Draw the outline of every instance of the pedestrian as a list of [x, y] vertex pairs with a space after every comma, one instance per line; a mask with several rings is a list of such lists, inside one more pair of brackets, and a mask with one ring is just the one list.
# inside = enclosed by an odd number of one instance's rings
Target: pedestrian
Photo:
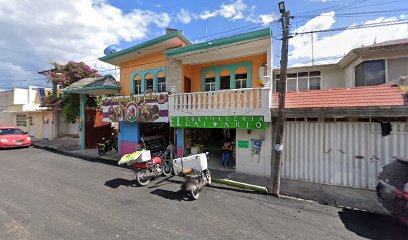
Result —
[[170, 156], [170, 159], [173, 160], [175, 156], [176, 149], [175, 145], [171, 142], [170, 142], [166, 149], [165, 154], [166, 157], [169, 153]]
[[140, 151], [146, 148], [143, 142], [143, 141], [140, 140], [138, 143], [137, 145], [136, 143], [135, 149], [136, 147], [136, 151]]
[[[227, 166], [225, 167], [229, 167], [231, 164], [231, 159], [232, 145], [230, 141], [228, 140], [226, 140], [223, 145], [222, 148], [222, 167]], [[224, 164], [225, 162], [225, 166]]]

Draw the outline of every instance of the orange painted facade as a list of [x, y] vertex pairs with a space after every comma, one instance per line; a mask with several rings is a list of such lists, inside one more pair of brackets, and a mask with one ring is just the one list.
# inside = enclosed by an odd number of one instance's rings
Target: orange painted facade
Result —
[[[259, 78], [259, 67], [264, 66], [267, 62], [267, 53], [263, 54], [252, 56], [238, 58], [227, 60], [195, 65], [183, 64], [183, 76], [191, 79], [191, 92], [203, 92], [202, 85], [201, 72], [203, 68], [218, 66], [237, 63], [250, 61], [252, 64], [252, 88], [256, 88], [260, 87]], [[183, 92], [185, 89], [185, 85], [184, 87], [185, 82], [183, 80]]]
[[120, 95], [126, 96], [131, 94], [131, 81], [134, 79], [130, 79], [132, 72], [149, 69], [154, 68], [162, 67], [166, 66], [166, 57], [162, 52], [158, 52], [152, 54], [137, 58], [125, 63], [120, 64], [120, 87], [121, 85]]

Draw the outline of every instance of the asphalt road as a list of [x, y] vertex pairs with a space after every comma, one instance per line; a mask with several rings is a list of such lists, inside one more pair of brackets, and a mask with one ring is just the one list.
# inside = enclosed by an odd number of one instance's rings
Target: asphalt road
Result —
[[180, 178], [161, 179], [157, 180], [147, 187], [134, 187], [133, 173], [127, 169], [96, 162], [91, 162], [64, 156], [33, 148], [0, 151], [0, 239], [185, 239], [357, 239], [361, 238], [380, 239], [406, 239], [408, 235], [407, 229], [395, 222], [391, 217], [353, 210], [341, 209], [309, 202], [283, 198], [278, 199], [268, 196], [220, 185], [216, 185], [206, 188], [197, 201], [187, 201], [180, 190]]

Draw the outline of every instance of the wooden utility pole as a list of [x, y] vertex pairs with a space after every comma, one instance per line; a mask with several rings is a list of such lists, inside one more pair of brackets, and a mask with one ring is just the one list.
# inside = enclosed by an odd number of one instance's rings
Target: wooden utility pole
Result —
[[278, 108], [277, 117], [273, 119], [272, 140], [272, 145], [273, 149], [272, 156], [272, 164], [273, 168], [271, 170], [272, 189], [271, 194], [279, 198], [280, 188], [281, 158], [283, 147], [284, 119], [285, 96], [286, 90], [287, 65], [288, 63], [288, 44], [289, 36], [290, 16], [290, 12], [285, 10], [284, 2], [279, 2], [279, 8], [282, 15], [281, 21], [282, 23], [282, 46], [281, 51], [280, 72], [280, 76], [278, 96]]

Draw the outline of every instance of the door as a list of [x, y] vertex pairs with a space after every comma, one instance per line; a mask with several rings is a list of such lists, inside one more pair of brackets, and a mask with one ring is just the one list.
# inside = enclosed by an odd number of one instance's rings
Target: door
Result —
[[50, 120], [49, 117], [45, 115], [43, 115], [43, 138], [48, 139], [49, 139], [49, 132], [50, 122], [49, 124]]
[[187, 77], [184, 77], [184, 93], [191, 93], [191, 79]]

